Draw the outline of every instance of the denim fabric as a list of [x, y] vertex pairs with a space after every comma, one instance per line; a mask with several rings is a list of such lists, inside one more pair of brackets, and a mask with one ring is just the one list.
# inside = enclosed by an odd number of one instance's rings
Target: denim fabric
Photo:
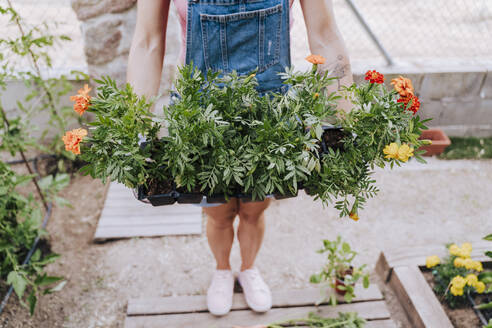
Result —
[[270, 91], [285, 92], [288, 88], [277, 73], [284, 72], [286, 67], [291, 67], [289, 25], [289, 0], [188, 0], [187, 25], [186, 64], [191, 63], [205, 73], [209, 69], [228, 73], [234, 70], [241, 74], [248, 74], [258, 68], [256, 77], [259, 83], [258, 92], [264, 94]]

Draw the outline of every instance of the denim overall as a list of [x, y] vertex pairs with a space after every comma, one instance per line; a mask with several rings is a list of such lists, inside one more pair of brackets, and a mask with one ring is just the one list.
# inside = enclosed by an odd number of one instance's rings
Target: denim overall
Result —
[[[249, 74], [258, 67], [256, 78], [259, 84], [257, 88], [260, 95], [264, 95], [269, 92], [278, 92], [285, 93], [288, 87], [277, 73], [284, 72], [286, 67], [291, 67], [290, 49], [289, 0], [189, 0], [187, 12], [186, 56], [185, 64], [191, 63], [205, 74], [208, 69], [229, 73], [235, 70], [239, 75]], [[197, 206], [208, 207], [222, 205], [214, 203], [206, 203], [206, 198]]]
[[205, 74], [208, 69], [229, 73], [235, 70], [241, 75], [251, 73], [254, 69], [259, 68], [256, 75], [259, 85], [257, 89], [260, 94], [264, 94], [270, 91], [283, 93], [287, 91], [288, 86], [282, 83], [282, 79], [276, 73], [284, 72], [286, 67], [291, 67], [290, 50], [289, 12], [290, 0], [189, 0], [187, 12], [186, 65], [191, 63]]

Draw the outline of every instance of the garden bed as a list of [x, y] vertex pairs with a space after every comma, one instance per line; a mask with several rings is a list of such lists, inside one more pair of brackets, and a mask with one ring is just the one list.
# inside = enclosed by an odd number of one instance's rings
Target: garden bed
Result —
[[[399, 250], [385, 251], [381, 253], [376, 266], [376, 272], [384, 282], [390, 285], [404, 309], [413, 327], [440, 327], [444, 328], [449, 327], [478, 327], [481, 325], [459, 325], [463, 322], [472, 318], [471, 314], [465, 311], [446, 309], [447, 306], [443, 306], [433, 291], [429, 282], [430, 278], [425, 275], [428, 274], [433, 275], [420, 269], [425, 265], [425, 258], [430, 254], [436, 254], [440, 257], [445, 256], [446, 249], [441, 246], [429, 246], [425, 247], [415, 247], [411, 250], [405, 249]], [[488, 258], [482, 255], [487, 250], [490, 248], [490, 243], [476, 242], [472, 254], [472, 259], [482, 261], [485, 267], [490, 266], [492, 262], [487, 262]], [[470, 306], [471, 313], [478, 319], [474, 313]]]

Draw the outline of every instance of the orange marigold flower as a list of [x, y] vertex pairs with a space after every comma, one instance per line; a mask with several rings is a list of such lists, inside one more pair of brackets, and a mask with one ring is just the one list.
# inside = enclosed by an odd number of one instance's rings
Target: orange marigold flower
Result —
[[78, 128], [70, 131], [65, 132], [67, 133], [62, 137], [62, 139], [65, 145], [65, 149], [77, 155], [80, 154], [80, 143], [87, 134], [87, 130], [86, 130], [82, 128]]
[[[415, 114], [420, 108], [420, 102], [418, 97], [413, 95], [411, 95], [407, 97], [403, 97], [397, 100], [397, 102], [402, 103], [404, 103], [406, 109], [413, 112]], [[407, 106], [410, 101], [411, 101], [411, 106], [407, 108]]]
[[399, 76], [400, 77], [391, 80], [391, 84], [395, 85], [394, 86], [394, 89], [399, 93], [401, 97], [407, 97], [414, 94], [414, 89], [412, 83], [410, 79]]
[[366, 72], [365, 76], [365, 80], [369, 80], [370, 83], [374, 83], [381, 84], [384, 82], [384, 75], [374, 70], [370, 70]]
[[316, 55], [312, 54], [308, 56], [305, 59], [309, 62], [313, 64], [324, 64], [326, 60], [323, 56], [319, 55]]
[[89, 93], [91, 89], [88, 85], [89, 84], [84, 84], [84, 87], [78, 90], [78, 94], [70, 97], [70, 100], [75, 102], [73, 107], [75, 111], [81, 115], [88, 109], [90, 102], [91, 97]]
[[357, 213], [351, 212], [350, 211], [349, 216], [352, 220], [357, 221], [359, 220], [359, 217]]

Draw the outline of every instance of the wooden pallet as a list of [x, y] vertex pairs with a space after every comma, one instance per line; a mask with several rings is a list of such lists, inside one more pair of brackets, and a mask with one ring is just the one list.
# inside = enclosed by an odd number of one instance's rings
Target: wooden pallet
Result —
[[[385, 251], [381, 253], [376, 266], [376, 272], [394, 291], [398, 299], [405, 311], [413, 327], [420, 328], [428, 327], [445, 328], [452, 328], [453, 326], [433, 291], [426, 281], [419, 267], [424, 266], [427, 256], [436, 255], [442, 258], [448, 255], [446, 248], [442, 245], [431, 246], [406, 248], [398, 250]], [[490, 249], [490, 242], [485, 242], [481, 241], [473, 243], [472, 259], [484, 261], [488, 259], [483, 255], [484, 251]]]
[[170, 235], [193, 234], [201, 234], [202, 230], [202, 212], [200, 207], [186, 204], [177, 204], [164, 206], [154, 207], [150, 204], [145, 204], [135, 199], [131, 191], [121, 184], [111, 182], [104, 205], [93, 240], [99, 241], [114, 238], [125, 238], [139, 236], [155, 236]]
[[264, 324], [305, 317], [309, 312], [313, 312], [320, 316], [331, 317], [336, 317], [339, 312], [356, 312], [368, 321], [366, 328], [385, 328], [396, 327], [390, 316], [382, 295], [376, 285], [371, 285], [367, 290], [357, 285], [356, 292], [357, 298], [350, 304], [340, 304], [335, 307], [323, 303], [318, 306], [314, 306], [315, 302], [321, 298], [320, 289], [313, 289], [278, 291], [272, 293], [273, 306], [270, 311], [261, 314], [250, 311], [241, 293], [234, 293], [232, 311], [223, 317], [215, 317], [207, 311], [206, 295], [135, 299], [128, 300], [127, 315], [125, 322], [125, 328], [203, 327], [230, 328], [236, 325], [245, 326]]

